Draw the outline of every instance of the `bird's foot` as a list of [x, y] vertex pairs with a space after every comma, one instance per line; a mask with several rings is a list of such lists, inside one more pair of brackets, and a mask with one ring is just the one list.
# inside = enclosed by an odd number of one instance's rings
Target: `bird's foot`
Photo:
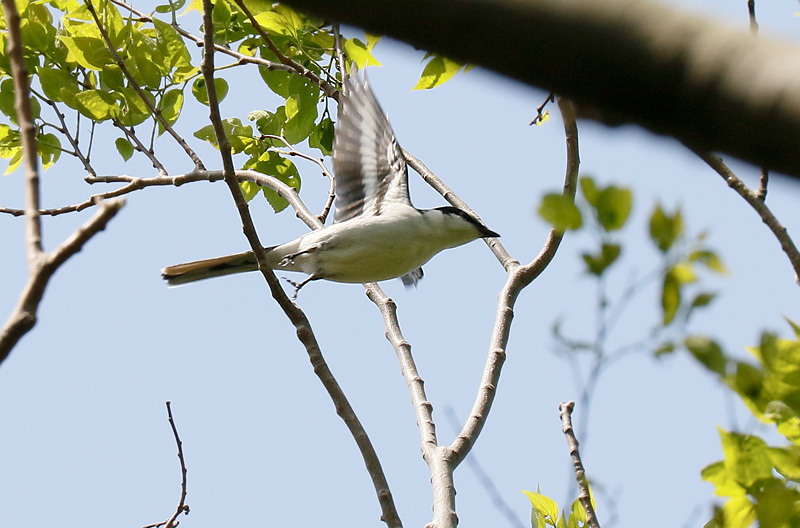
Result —
[[292, 285], [295, 289], [293, 294], [291, 298], [292, 301], [295, 301], [301, 288], [311, 281], [317, 279], [313, 276], [309, 276], [309, 277], [299, 283], [292, 280], [286, 277], [281, 278]]

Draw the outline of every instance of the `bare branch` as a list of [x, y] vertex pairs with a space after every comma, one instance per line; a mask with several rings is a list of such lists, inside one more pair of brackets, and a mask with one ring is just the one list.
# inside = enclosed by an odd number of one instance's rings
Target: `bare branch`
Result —
[[132, 76], [125, 63], [117, 53], [116, 50], [100, 20], [91, 0], [85, 0], [85, 4], [90, 12], [106, 44], [116, 63], [128, 81], [130, 85], [136, 92], [157, 120], [181, 147], [194, 163], [196, 168], [201, 170], [204, 169], [202, 162], [195, 152], [177, 132], [176, 132], [163, 116], [158, 108], [153, 104], [139, 85]]
[[[513, 308], [520, 292], [542, 273], [553, 259], [563, 237], [563, 232], [552, 229], [541, 251], [533, 261], [526, 265], [512, 264], [508, 266], [508, 277], [498, 297], [496, 317], [488, 355], [477, 396], [470, 414], [460, 434], [450, 446], [453, 452], [451, 463], [455, 467], [464, 459], [481, 432], [494, 398], [502, 367], [506, 357], [506, 351], [513, 314]], [[574, 200], [577, 186], [579, 159], [577, 127], [575, 121], [575, 108], [572, 102], [560, 96], [558, 102], [565, 128], [567, 149], [567, 164], [563, 194]]]
[[214, 81], [214, 26], [211, 12], [213, 8], [211, 0], [203, 0], [204, 54], [201, 70], [206, 81], [211, 121], [215, 131], [223, 163], [225, 181], [228, 186], [239, 213], [245, 235], [255, 255], [259, 268], [269, 287], [273, 297], [295, 327], [298, 338], [304, 346], [317, 375], [334, 403], [337, 413], [344, 421], [359, 448], [373, 483], [382, 511], [382, 520], [391, 528], [401, 528], [402, 524], [397, 513], [389, 487], [376, 453], [367, 434], [325, 361], [309, 321], [303, 311], [287, 297], [270, 267], [264, 248], [260, 242], [247, 206], [238, 183], [234, 169], [230, 146], [222, 125]]
[[578, 498], [586, 513], [588, 525], [594, 528], [600, 528], [591, 500], [588, 481], [585, 475], [585, 471], [580, 457], [579, 448], [579, 443], [574, 433], [571, 420], [571, 414], [574, 408], [574, 402], [562, 402], [559, 406], [560, 416], [562, 423], [562, 431], [565, 435], [575, 470], [575, 474], [579, 489], [579, 494]]
[[735, 175], [719, 157], [706, 152], [694, 151], [697, 155], [721, 176], [728, 184], [734, 190], [755, 210], [780, 243], [782, 249], [787, 256], [796, 274], [795, 280], [800, 285], [800, 253], [788, 233], [787, 229], [781, 224], [758, 194], [752, 191]]
[[184, 503], [187, 495], [187, 468], [186, 468], [182, 445], [172, 413], [171, 406], [171, 402], [167, 400], [166, 405], [168, 413], [168, 420], [170, 424], [177, 447], [181, 470], [181, 491], [179, 501], [175, 511], [168, 520], [157, 523], [149, 524], [142, 528], [158, 528], [163, 526], [166, 528], [174, 528], [178, 526], [177, 517], [182, 513], [189, 515], [189, 506]]
[[45, 288], [56, 269], [70, 257], [82, 249], [83, 245], [98, 232], [104, 229], [109, 220], [114, 216], [124, 204], [123, 199], [101, 202], [98, 206], [98, 211], [85, 223], [80, 227], [51, 254], [42, 254], [25, 287], [14, 310], [5, 324], [0, 331], [0, 364], [6, 359], [13, 348], [23, 335], [32, 329], [36, 322], [36, 313], [43, 296]]

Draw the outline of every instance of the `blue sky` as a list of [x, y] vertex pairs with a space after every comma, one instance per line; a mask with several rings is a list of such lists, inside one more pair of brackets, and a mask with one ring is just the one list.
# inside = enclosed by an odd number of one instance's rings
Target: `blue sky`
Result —
[[[141, 526], [167, 519], [176, 505], [181, 477], [163, 402], [171, 399], [189, 470], [189, 514], [183, 526], [280, 525], [378, 526], [380, 513], [371, 484], [353, 442], [315, 376], [293, 330], [256, 273], [168, 290], [158, 275], [164, 265], [247, 249], [229, 193], [223, 184], [196, 183], [178, 188], [147, 189], [131, 195], [119, 216], [56, 274], [47, 290], [35, 330], [25, 337], [0, 370], [0, 524]], [[561, 188], [564, 169], [564, 139], [556, 107], [545, 127], [527, 126], [546, 94], [477, 68], [432, 91], [411, 92], [421, 70], [422, 52], [384, 38], [375, 50], [384, 67], [370, 69], [369, 78], [402, 146], [419, 157], [477, 211], [514, 257], [527, 262], [539, 251], [548, 229], [535, 213], [541, 194]], [[707, 284], [720, 292], [718, 300], [695, 320], [691, 329], [720, 338], [730, 353], [742, 353], [767, 328], [790, 334], [782, 315], [800, 319], [798, 290], [789, 262], [754, 212], [715, 173], [675, 142], [631, 127], [612, 129], [580, 121], [581, 173], [634, 189], [634, 216], [621, 234], [625, 257], [608, 286], [617, 293], [633, 273], [644, 274], [658, 263], [647, 237], [646, 218], [657, 200], [670, 209], [680, 204], [690, 232], [705, 231], [732, 273]], [[682, 353], [659, 361], [642, 352], [612, 365], [599, 380], [583, 460], [591, 477], [614, 498], [618, 526], [698, 526], [709, 517], [712, 487], [700, 481], [700, 468], [722, 458], [716, 426], [757, 430], [714, 380]], [[592, 247], [588, 236], [567, 236], [551, 267], [520, 296], [496, 403], [473, 453], [519, 518], [528, 519], [530, 502], [519, 491], [538, 487], [561, 502], [573, 476], [558, 417], [558, 403], [579, 396], [567, 363], [555, 355], [549, 328], [557, 317], [571, 335], [590, 337], [594, 322], [594, 283], [583, 274], [580, 253]], [[419, 526], [430, 520], [431, 492], [408, 394], [378, 312], [359, 286], [316, 282], [302, 289], [298, 302], [308, 315], [330, 365], [377, 447], [405, 526]], [[497, 293], [505, 278], [502, 269], [481, 241], [439, 255], [425, 267], [426, 277], [416, 290], [406, 291], [398, 280], [381, 284], [397, 303], [402, 329], [413, 350], [433, 408], [441, 443], [453, 440], [444, 410], [451, 407], [463, 420], [472, 404], [487, 352]], [[0, 237], [6, 250], [0, 270], [0, 314], [10, 313], [26, 277], [22, 219], [0, 216]], [[456, 471], [460, 524], [503, 526], [504, 521], [468, 467]], [[42, 176], [45, 207], [77, 202], [101, 188], [87, 188], [80, 165], [67, 160]], [[253, 70], [238, 69], [234, 73], [222, 115], [239, 117], [276, 104]], [[644, 290], [621, 320], [610, 342], [620, 344], [642, 335], [659, 316], [656, 290]], [[286, 241], [307, 229], [288, 211], [276, 216], [258, 199], [251, 210], [265, 245]], [[775, 176], [767, 201], [792, 234], [800, 232], [797, 183]], [[797, 3], [786, 1], [758, 5], [762, 32], [798, 37]], [[122, 163], [106, 135], [99, 133], [93, 159], [103, 174], [154, 175], [145, 162]], [[313, 210], [321, 209], [328, 186], [314, 165], [297, 162], [303, 178], [302, 197]], [[45, 245], [51, 250], [92, 212], [44, 218]], [[747, 29], [746, 3], [711, 2], [703, 9]], [[22, 205], [21, 173], [0, 177], [0, 204]], [[443, 200], [412, 174], [412, 196], [417, 207], [443, 206]], [[187, 136], [205, 124], [206, 108], [188, 103], [179, 125]], [[192, 167], [168, 141], [162, 142], [169, 170], [178, 174]], [[214, 150], [198, 147], [209, 168], [220, 166]], [[757, 179], [755, 168], [732, 164], [751, 185]], [[610, 505], [599, 499], [600, 521], [609, 521]]]

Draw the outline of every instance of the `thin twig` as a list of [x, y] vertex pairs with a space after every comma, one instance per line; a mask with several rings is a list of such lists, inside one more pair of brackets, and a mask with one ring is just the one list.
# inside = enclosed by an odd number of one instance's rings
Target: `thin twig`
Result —
[[156, 119], [181, 147], [184, 151], [191, 159], [197, 169], [204, 169], [202, 162], [195, 152], [188, 144], [172, 127], [163, 116], [161, 112], [150, 100], [146, 95], [144, 91], [135, 80], [128, 69], [126, 64], [117, 53], [116, 50], [100, 20], [91, 0], [85, 0], [85, 4], [92, 16], [102, 36], [107, 48], [130, 85], [136, 92], [140, 98], [145, 104]]
[[59, 109], [56, 103], [37, 93], [37, 96], [51, 106], [60, 122], [61, 126], [58, 130], [64, 135], [72, 146], [74, 151], [73, 155], [79, 159], [88, 173], [95, 176], [96, 174], [88, 159], [81, 152], [77, 139], [72, 136], [66, 123], [65, 116]]
[[562, 431], [566, 438], [570, 454], [575, 470], [575, 474], [579, 489], [578, 499], [586, 513], [588, 525], [594, 528], [600, 528], [592, 503], [590, 494], [589, 485], [580, 456], [579, 449], [579, 443], [574, 433], [571, 420], [571, 414], [574, 408], [574, 402], [562, 402], [559, 406], [560, 416], [562, 423]]
[[184, 503], [187, 495], [187, 470], [182, 445], [172, 413], [171, 406], [171, 402], [167, 400], [166, 404], [168, 415], [168, 420], [170, 424], [177, 447], [181, 470], [181, 489], [179, 501], [175, 511], [168, 520], [143, 526], [142, 528], [158, 528], [163, 526], [165, 528], [174, 528], [178, 526], [177, 517], [182, 513], [188, 515], [190, 511], [189, 506]]
[[547, 104], [555, 101], [555, 92], [551, 91], [541, 105], [537, 109], [537, 114], [534, 118], [528, 125], [533, 125], [540, 124], [544, 119], [543, 111]]
[[800, 285], [800, 253], [786, 229], [777, 219], [766, 204], [737, 177], [718, 156], [695, 150], [694, 152], [723, 178], [728, 184], [733, 189], [758, 213], [762, 220], [773, 233], [780, 244], [782, 249], [787, 256], [796, 274], [795, 281]]
[[389, 528], [401, 528], [402, 524], [395, 508], [392, 495], [376, 453], [367, 434], [325, 361], [309, 321], [303, 311], [288, 298], [270, 267], [264, 248], [260, 242], [234, 170], [230, 144], [223, 129], [214, 82], [214, 26], [211, 12], [213, 8], [211, 0], [203, 0], [204, 56], [201, 68], [206, 84], [208, 95], [210, 118], [214, 128], [222, 159], [225, 179], [238, 211], [245, 235], [253, 251], [260, 270], [266, 281], [274, 298], [295, 327], [298, 338], [304, 346], [317, 375], [334, 403], [337, 412], [346, 424], [360, 451], [373, 483], [382, 512], [382, 519]]
[[168, 413], [168, 418], [178, 450], [177, 454], [180, 462], [181, 472], [181, 491], [178, 505], [175, 511], [166, 524], [166, 528], [172, 528], [177, 525], [176, 520], [179, 515], [183, 513], [188, 515], [189, 511], [189, 506], [184, 503], [187, 495], [187, 471], [182, 445], [172, 413], [171, 406], [171, 402], [167, 400], [166, 405]]

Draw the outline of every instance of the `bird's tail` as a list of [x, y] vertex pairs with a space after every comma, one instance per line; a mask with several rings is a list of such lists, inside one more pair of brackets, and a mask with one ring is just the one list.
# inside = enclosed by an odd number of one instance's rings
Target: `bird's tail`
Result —
[[[241, 253], [169, 266], [162, 269], [162, 278], [168, 281], [169, 286], [176, 286], [205, 279], [258, 270], [258, 266], [254, 255], [252, 251]], [[264, 248], [269, 251], [274, 247]]]

